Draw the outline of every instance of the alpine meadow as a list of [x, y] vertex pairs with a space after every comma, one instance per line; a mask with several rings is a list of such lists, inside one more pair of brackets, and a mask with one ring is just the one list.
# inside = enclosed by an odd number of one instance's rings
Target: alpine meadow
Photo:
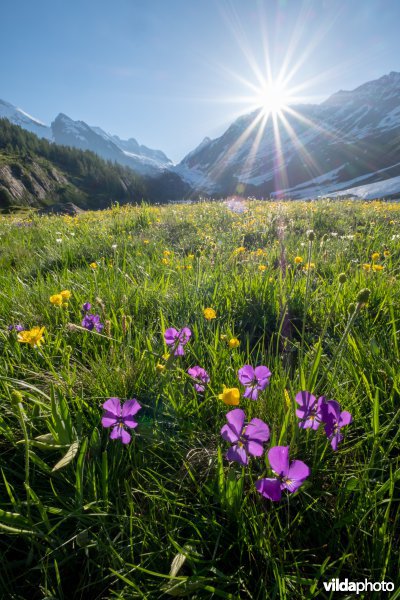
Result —
[[[233, 200], [186, 204], [122, 206], [70, 216], [22, 212], [0, 216], [0, 401], [0, 544], [2, 559], [0, 586], [3, 599], [98, 599], [221, 598], [241, 600], [333, 598], [339, 582], [386, 582], [387, 598], [395, 598], [399, 570], [400, 262], [400, 203], [379, 201], [320, 200], [313, 202]], [[382, 598], [377, 587], [356, 597]]]

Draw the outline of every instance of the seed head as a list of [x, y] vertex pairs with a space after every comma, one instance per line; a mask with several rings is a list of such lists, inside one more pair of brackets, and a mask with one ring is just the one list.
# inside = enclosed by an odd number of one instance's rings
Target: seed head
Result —
[[371, 292], [372, 291], [368, 288], [362, 288], [364, 289], [360, 290], [358, 294], [356, 299], [357, 303], [361, 304], [365, 304], [368, 302]]
[[338, 277], [338, 280], [340, 284], [344, 284], [347, 280], [347, 277], [345, 273], [340, 273]]

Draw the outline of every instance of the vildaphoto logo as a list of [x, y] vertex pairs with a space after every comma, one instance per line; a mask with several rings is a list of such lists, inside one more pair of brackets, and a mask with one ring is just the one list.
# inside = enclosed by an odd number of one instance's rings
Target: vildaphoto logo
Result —
[[365, 591], [386, 592], [390, 592], [394, 591], [394, 584], [391, 582], [371, 582], [367, 580], [361, 581], [349, 581], [347, 578], [342, 581], [336, 578], [323, 583], [325, 590], [329, 592], [354, 592], [358, 594]]

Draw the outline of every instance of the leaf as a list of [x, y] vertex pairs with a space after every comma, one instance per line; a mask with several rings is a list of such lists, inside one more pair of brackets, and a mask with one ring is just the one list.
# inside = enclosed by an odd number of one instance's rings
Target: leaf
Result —
[[53, 467], [52, 472], [53, 472], [62, 468], [69, 464], [74, 458], [78, 451], [79, 446], [79, 442], [75, 441], [70, 446], [67, 452], [61, 460], [57, 462], [55, 466]]
[[178, 553], [174, 558], [171, 564], [171, 567], [169, 575], [172, 577], [176, 576], [186, 560], [186, 556], [182, 553]]

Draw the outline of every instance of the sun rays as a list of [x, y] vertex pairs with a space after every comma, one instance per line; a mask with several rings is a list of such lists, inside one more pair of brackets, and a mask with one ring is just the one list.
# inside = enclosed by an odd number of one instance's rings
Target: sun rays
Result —
[[[323, 135], [332, 140], [337, 139], [337, 133], [313, 118], [311, 110], [304, 109], [304, 104], [310, 104], [311, 96], [306, 92], [314, 87], [318, 79], [315, 75], [307, 81], [299, 81], [299, 75], [306, 62], [317, 49], [333, 22], [323, 24], [304, 42], [304, 26], [309, 16], [306, 6], [300, 11], [287, 48], [276, 56], [271, 31], [267, 31], [267, 18], [260, 3], [258, 4], [259, 16], [259, 29], [261, 33], [262, 57], [256, 57], [252, 50], [255, 44], [249, 42], [241, 25], [240, 20], [231, 5], [224, 13], [225, 20], [242, 52], [249, 69], [246, 75], [221, 66], [223, 74], [240, 84], [245, 93], [236, 97], [226, 98], [227, 102], [242, 105], [241, 115], [247, 114], [249, 120], [245, 127], [238, 127], [237, 137], [231, 139], [215, 162], [212, 172], [212, 177], [220, 178], [238, 155], [242, 167], [239, 179], [242, 183], [256, 186], [269, 181], [278, 195], [291, 187], [287, 171], [288, 160], [295, 154], [311, 179], [322, 174], [322, 170], [307, 149], [307, 142], [314, 137]], [[321, 74], [319, 79], [324, 80], [327, 75]]]

